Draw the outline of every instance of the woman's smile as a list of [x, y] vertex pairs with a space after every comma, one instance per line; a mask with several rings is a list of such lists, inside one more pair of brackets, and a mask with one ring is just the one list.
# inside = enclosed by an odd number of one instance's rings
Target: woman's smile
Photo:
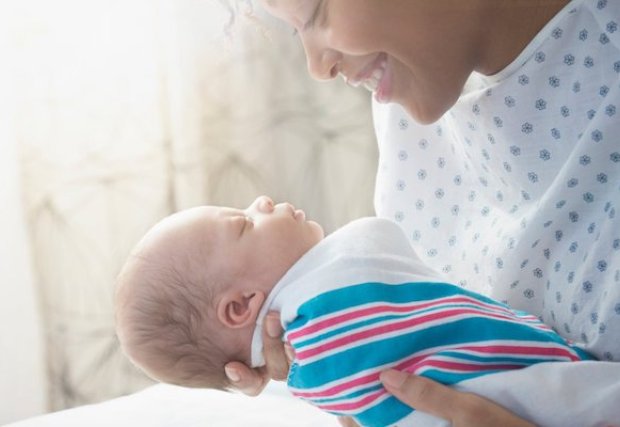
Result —
[[377, 57], [358, 72], [352, 78], [344, 73], [340, 73], [346, 83], [354, 87], [363, 86], [368, 90], [373, 93], [377, 102], [384, 103], [388, 101], [390, 95], [392, 78], [388, 63], [388, 56], [384, 53], [379, 53]]

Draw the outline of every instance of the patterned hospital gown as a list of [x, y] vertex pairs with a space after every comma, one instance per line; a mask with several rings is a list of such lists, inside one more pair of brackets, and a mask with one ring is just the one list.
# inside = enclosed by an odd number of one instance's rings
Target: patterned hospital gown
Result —
[[423, 260], [466, 288], [485, 293], [518, 308], [535, 314], [565, 337], [580, 343], [598, 358], [620, 361], [620, 110], [620, 0], [574, 0], [555, 16], [511, 65], [493, 77], [473, 75], [461, 99], [434, 125], [418, 126], [399, 105], [373, 105], [380, 155], [375, 201], [377, 215], [399, 222]]

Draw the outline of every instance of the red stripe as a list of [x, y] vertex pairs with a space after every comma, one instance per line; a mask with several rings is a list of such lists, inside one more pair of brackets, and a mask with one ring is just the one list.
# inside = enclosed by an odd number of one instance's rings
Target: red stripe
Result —
[[[547, 356], [562, 356], [570, 358], [573, 361], [580, 360], [578, 356], [577, 356], [566, 347], [544, 347], [528, 346], [506, 345], [497, 345], [483, 346], [471, 345], [457, 348], [460, 350], [472, 350], [484, 353], [494, 354], [503, 353], [520, 355]], [[559, 346], [562, 344], [555, 344]]]
[[[433, 313], [423, 316], [395, 323], [380, 326], [363, 331], [351, 334], [310, 349], [296, 352], [296, 358], [300, 361], [343, 346], [349, 345], [355, 342], [371, 337], [376, 337], [380, 335], [401, 330], [423, 324], [432, 321], [442, 319], [449, 320], [449, 317], [464, 314], [475, 314], [480, 315], [480, 312], [472, 309], [453, 309]], [[485, 317], [497, 318], [507, 320], [517, 320], [513, 318], [489, 313], [485, 313]]]
[[[482, 366], [476, 365], [477, 366], [461, 363], [454, 363], [443, 361], [426, 359], [423, 363], [415, 364], [415, 368], [407, 372], [415, 372], [426, 366], [433, 366], [446, 369], [476, 372], [474, 371], [493, 370], [506, 370], [519, 369], [523, 367], [522, 365], [512, 364], [491, 364]], [[357, 410], [373, 402], [386, 393], [385, 389], [380, 390], [368, 395], [357, 401], [344, 403], [326, 404], [318, 404], [317, 406], [322, 409], [328, 411], [348, 411]], [[294, 395], [302, 398], [317, 397], [318, 393], [293, 392]], [[378, 380], [379, 374], [378, 373], [367, 376], [367, 378], [373, 378], [373, 380]], [[320, 394], [325, 397], [336, 393], [327, 393], [327, 389], [326, 392]], [[352, 382], [347, 383], [352, 385]], [[329, 390], [335, 389], [335, 387]]]
[[[580, 360], [567, 349], [557, 348], [534, 347], [534, 346], [523, 347], [512, 345], [501, 345], [473, 346], [469, 346], [457, 347], [438, 351], [453, 351], [468, 350], [488, 354], [509, 354], [539, 356], [562, 356], [573, 360]], [[306, 398], [327, 398], [338, 394], [352, 388], [368, 385], [379, 380], [379, 372], [374, 372], [334, 386], [315, 392], [295, 392], [294, 395]], [[404, 371], [412, 373], [426, 362], [437, 351], [432, 351], [434, 353], [415, 356], [405, 360], [399, 364], [393, 367], [393, 369]], [[489, 365], [483, 364], [477, 366], [483, 370], [496, 365]]]
[[379, 372], [374, 372], [374, 373], [366, 375], [344, 383], [339, 384], [319, 392], [293, 392], [294, 395], [299, 397], [308, 398], [328, 397], [333, 396], [347, 389], [365, 385], [379, 380]]
[[[306, 398], [324, 398], [333, 396], [351, 388], [362, 386], [378, 381], [380, 372], [377, 371], [370, 374], [365, 375], [346, 382], [342, 383], [336, 385], [318, 392], [294, 392], [295, 395]], [[417, 363], [427, 357], [429, 355], [422, 355], [413, 357], [402, 362], [392, 369], [403, 370], [409, 365]]]
[[332, 327], [345, 322], [363, 317], [384, 313], [388, 314], [393, 313], [399, 313], [422, 309], [452, 303], [465, 303], [474, 304], [486, 308], [498, 310], [512, 315], [513, 313], [501, 306], [497, 306], [462, 296], [448, 298], [422, 303], [396, 307], [388, 305], [382, 305], [365, 308], [350, 312], [345, 313], [313, 323], [300, 329], [287, 334], [288, 340], [294, 340], [303, 336], [315, 333], [327, 328]]
[[358, 401], [354, 402], [345, 403], [337, 404], [332, 404], [316, 405], [321, 409], [328, 411], [349, 411], [356, 410], [367, 405], [368, 405], [387, 393], [384, 388], [374, 393], [369, 395]]
[[509, 363], [503, 364], [472, 364], [461, 362], [455, 362], [440, 360], [434, 360], [430, 358], [413, 366], [407, 370], [408, 372], [417, 373], [423, 368], [431, 366], [445, 369], [455, 371], [478, 372], [482, 372], [492, 370], [507, 370], [520, 369], [525, 366], [522, 364]]

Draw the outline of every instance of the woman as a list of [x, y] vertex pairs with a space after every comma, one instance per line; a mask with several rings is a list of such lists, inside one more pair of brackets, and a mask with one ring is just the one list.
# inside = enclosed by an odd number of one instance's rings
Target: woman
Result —
[[[377, 215], [397, 221], [411, 237], [411, 243], [428, 264], [447, 274], [453, 280], [534, 314], [602, 360], [620, 360], [620, 234], [615, 212], [620, 206], [620, 125], [616, 113], [620, 98], [620, 3], [606, 0], [284, 0], [262, 0], [268, 12], [294, 26], [304, 46], [310, 73], [317, 79], [331, 79], [341, 75], [351, 86], [364, 85], [374, 94], [374, 114], [380, 154], [375, 201]], [[388, 370], [382, 378], [387, 389], [412, 406], [452, 421], [454, 425], [530, 425], [477, 396], [463, 394], [424, 379]], [[276, 339], [265, 345], [271, 371], [262, 376], [234, 363], [226, 367], [230, 377], [247, 393], [258, 393], [267, 377], [278, 378], [285, 376], [286, 359]], [[281, 333], [276, 323], [269, 332], [276, 337]]]

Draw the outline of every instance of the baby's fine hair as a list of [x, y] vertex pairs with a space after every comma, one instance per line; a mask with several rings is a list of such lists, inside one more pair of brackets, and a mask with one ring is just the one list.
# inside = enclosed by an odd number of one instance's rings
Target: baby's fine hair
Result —
[[227, 390], [231, 385], [224, 372], [224, 365], [230, 360], [211, 339], [213, 329], [208, 315], [212, 310], [213, 288], [205, 284], [206, 277], [191, 259], [191, 254], [174, 254], [165, 262], [157, 262], [133, 254], [130, 262], [138, 263], [131, 275], [121, 273], [118, 279], [116, 294], [116, 318], [118, 334], [121, 346], [131, 361], [148, 375], [159, 381], [189, 387]]

